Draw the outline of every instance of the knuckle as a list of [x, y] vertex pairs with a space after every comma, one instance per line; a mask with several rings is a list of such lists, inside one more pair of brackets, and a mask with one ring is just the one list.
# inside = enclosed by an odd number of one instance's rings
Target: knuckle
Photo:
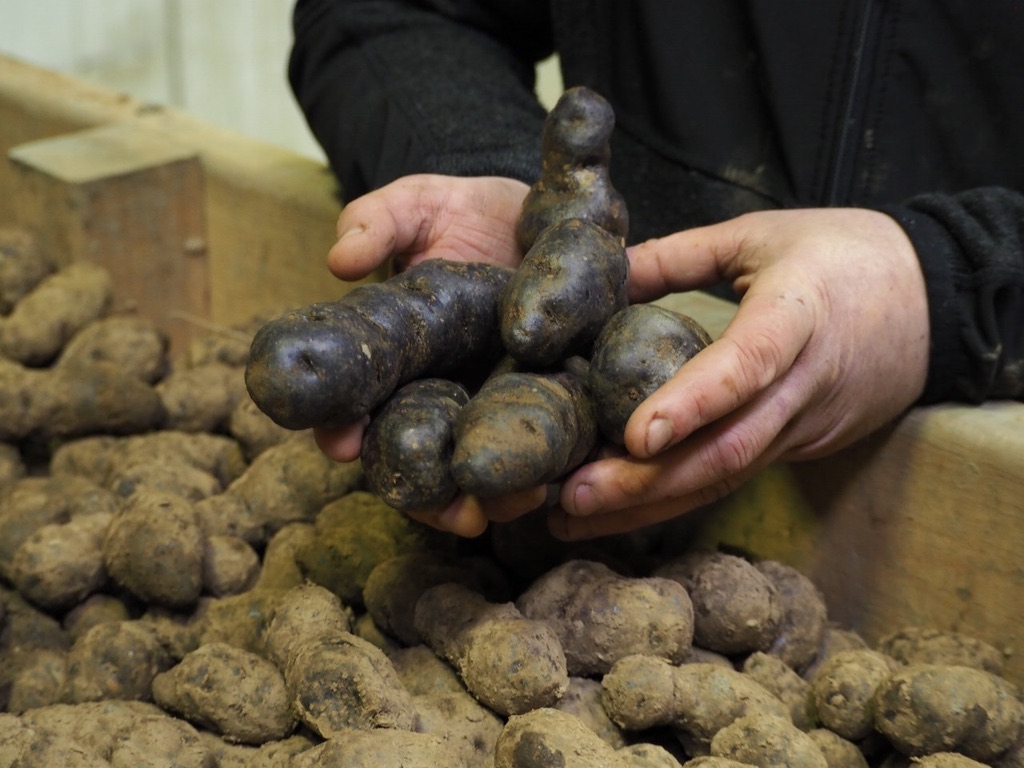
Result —
[[750, 467], [761, 454], [761, 442], [745, 429], [738, 426], [729, 429], [702, 448], [702, 464], [709, 480], [720, 481], [738, 474]]

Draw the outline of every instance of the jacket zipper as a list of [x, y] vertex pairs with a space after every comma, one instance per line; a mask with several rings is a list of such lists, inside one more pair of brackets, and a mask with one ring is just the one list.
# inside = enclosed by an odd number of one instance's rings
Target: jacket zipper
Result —
[[877, 47], [878, 5], [879, 0], [866, 0], [862, 6], [858, 25], [856, 43], [852, 51], [852, 69], [846, 83], [845, 97], [838, 138], [835, 143], [830, 172], [826, 180], [826, 203], [831, 207], [848, 202], [853, 182], [854, 161], [861, 132], [865, 110], [865, 102], [871, 80], [868, 70]]

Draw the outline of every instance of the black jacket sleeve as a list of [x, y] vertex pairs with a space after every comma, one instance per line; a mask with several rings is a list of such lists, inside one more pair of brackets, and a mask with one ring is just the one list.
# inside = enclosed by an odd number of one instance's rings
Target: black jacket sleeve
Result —
[[902, 206], [886, 209], [904, 228], [918, 252], [928, 291], [931, 336], [930, 367], [922, 404], [949, 400], [1024, 399], [1024, 194], [1006, 188], [978, 188], [953, 195], [932, 194], [915, 197]]
[[361, 2], [357, 0], [298, 0], [293, 15], [294, 42], [289, 62], [289, 80], [300, 107], [341, 184], [347, 200], [404, 175], [418, 172], [454, 175], [503, 175], [533, 183], [540, 171], [540, 136], [545, 112], [534, 96], [534, 65], [553, 51], [548, 2], [517, 0], [409, 2]]

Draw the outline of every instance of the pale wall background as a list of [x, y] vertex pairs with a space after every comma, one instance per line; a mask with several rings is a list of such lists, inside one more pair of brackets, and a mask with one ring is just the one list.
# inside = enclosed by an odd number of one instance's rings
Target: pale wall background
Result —
[[[324, 156], [310, 135], [288, 87], [284, 70], [291, 41], [290, 16], [294, 0], [0, 0], [0, 52], [32, 63], [86, 78], [144, 101], [177, 107], [212, 123], [289, 148], [320, 160]], [[543, 102], [550, 106], [562, 89], [556, 62], [552, 60], [540, 66], [538, 90]]]

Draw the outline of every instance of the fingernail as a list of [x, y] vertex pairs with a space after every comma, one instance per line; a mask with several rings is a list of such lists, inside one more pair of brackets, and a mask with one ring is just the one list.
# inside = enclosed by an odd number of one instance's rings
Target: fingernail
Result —
[[645, 441], [645, 447], [648, 455], [652, 455], [656, 454], [665, 448], [669, 443], [673, 436], [673, 430], [670, 421], [664, 418], [659, 417], [652, 420], [648, 426]]
[[573, 514], [581, 516], [591, 515], [600, 509], [600, 499], [593, 489], [589, 484], [584, 483], [577, 486], [573, 493]]

